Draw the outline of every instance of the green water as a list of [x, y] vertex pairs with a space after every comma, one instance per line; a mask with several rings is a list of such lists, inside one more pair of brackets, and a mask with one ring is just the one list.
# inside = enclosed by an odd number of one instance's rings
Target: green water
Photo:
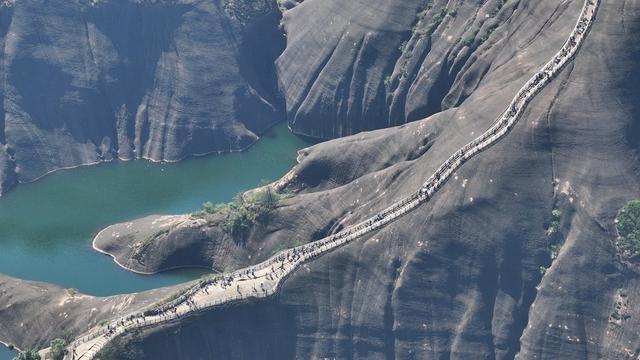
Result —
[[199, 208], [204, 201], [220, 202], [229, 200], [237, 193], [257, 186], [266, 181], [273, 181], [285, 174], [295, 163], [296, 151], [309, 144], [289, 133], [283, 123], [264, 136], [257, 144], [245, 152], [188, 159], [178, 163], [152, 163], [145, 161], [115, 162], [54, 173], [36, 182], [19, 186], [0, 199], [0, 272], [19, 278], [49, 282], [68, 288], [76, 288], [85, 293], [101, 296], [140, 291], [179, 283], [202, 275], [204, 270], [181, 270], [149, 276], [133, 274], [118, 267], [109, 257], [93, 251], [91, 241], [94, 234], [107, 225], [151, 214], [174, 214], [190, 212]]
[[9, 360], [13, 358], [13, 357], [17, 355], [17, 352], [10, 350], [1, 344], [0, 345], [0, 360]]

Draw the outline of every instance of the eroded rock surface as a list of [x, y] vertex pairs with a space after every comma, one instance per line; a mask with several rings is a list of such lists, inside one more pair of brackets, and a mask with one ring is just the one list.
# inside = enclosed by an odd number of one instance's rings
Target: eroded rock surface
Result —
[[0, 6], [0, 56], [3, 81], [0, 90], [3, 100], [0, 109], [0, 190], [5, 190], [18, 181], [31, 181], [52, 170], [113, 159], [147, 158], [153, 160], [175, 161], [193, 155], [244, 149], [255, 141], [264, 130], [283, 118], [282, 103], [276, 89], [274, 61], [284, 45], [284, 39], [278, 29], [279, 15], [275, 7], [242, 24], [229, 16], [220, 1], [93, 1], [77, 0], [44, 1], [17, 1], [9, 6]]
[[[602, 3], [595, 25], [575, 61], [535, 98], [521, 121], [506, 138], [463, 166], [455, 178], [445, 185], [432, 201], [374, 234], [309, 263], [294, 274], [275, 298], [210, 312], [186, 321], [146, 331], [141, 346], [147, 359], [208, 357], [249, 359], [261, 354], [268, 358], [355, 358], [362, 359], [459, 358], [624, 359], [638, 357], [640, 338], [637, 331], [640, 308], [625, 305], [623, 321], [609, 321], [622, 292], [628, 305], [638, 301], [639, 272], [624, 265], [616, 255], [613, 220], [622, 204], [640, 196], [640, 138], [637, 102], [638, 17], [640, 2]], [[460, 105], [415, 123], [385, 131], [385, 144], [377, 144], [383, 153], [395, 152], [398, 157], [380, 156], [373, 149], [378, 133], [364, 133], [301, 150], [300, 163], [278, 186], [292, 195], [275, 213], [266, 231], [257, 231], [247, 238], [246, 249], [268, 249], [300, 239], [306, 241], [366, 218], [395, 200], [415, 190], [445, 158], [486, 128], [494, 120], [524, 81], [559, 48], [575, 22], [583, 1], [508, 3], [514, 10], [483, 44], [485, 56], [492, 59], [467, 95], [460, 97]], [[550, 231], [554, 209], [560, 211], [557, 231]], [[307, 0], [290, 11], [299, 11], [314, 0]]]
[[[285, 359], [341, 358], [358, 359], [466, 358], [513, 359], [632, 359], [640, 353], [640, 340], [639, 273], [621, 262], [616, 253], [613, 221], [620, 206], [640, 195], [640, 118], [637, 105], [640, 1], [603, 2], [592, 30], [574, 62], [535, 98], [514, 130], [499, 143], [465, 164], [430, 202], [383, 229], [305, 265], [285, 282], [281, 292], [271, 299], [224, 308], [144, 331], [140, 344], [145, 359], [254, 358]], [[500, 2], [465, 2], [436, 29], [451, 21], [501, 20], [484, 41], [485, 21], [472, 40], [463, 39], [469, 27], [449, 27], [457, 51], [442, 51], [460, 60], [452, 86], [434, 96], [442, 109], [425, 107], [403, 113], [428, 118], [399, 127], [347, 137], [302, 150], [299, 164], [277, 185], [286, 196], [265, 225], [255, 227], [242, 241], [225, 237], [215, 223], [200, 224], [190, 220], [148, 245], [131, 268], [154, 272], [168, 267], [206, 264], [240, 266], [268, 257], [276, 248], [313, 240], [374, 215], [393, 201], [415, 191], [443, 160], [490, 125], [525, 81], [560, 48], [576, 19], [583, 1], [507, 1], [492, 18], [489, 9]], [[335, 110], [348, 108], [344, 90], [329, 81], [350, 72], [339, 64], [350, 64], [348, 46], [370, 52], [380, 44], [373, 40], [358, 47], [358, 35], [383, 27], [391, 29], [390, 39], [414, 38], [413, 23], [402, 16], [419, 11], [419, 4], [377, 1], [354, 8], [359, 12], [335, 11], [338, 1], [287, 2], [284, 21], [290, 47], [308, 37], [320, 42], [325, 34], [340, 50], [324, 56], [325, 44], [279, 57], [280, 72], [288, 56], [299, 56], [292, 64], [300, 74], [290, 74], [290, 81], [281, 81], [289, 106], [293, 98], [300, 105], [289, 109], [294, 130], [320, 136], [341, 135]], [[384, 105], [372, 111], [383, 76], [375, 65], [367, 75], [353, 82], [367, 93], [354, 98], [370, 107], [366, 118], [386, 124]], [[139, 228], [116, 240], [108, 236], [95, 240], [99, 247], [112, 250], [117, 258], [130, 259], [135, 244], [156, 229]], [[318, 29], [324, 4], [340, 27], [338, 38]], [[450, 57], [435, 56], [424, 72], [452, 65]], [[390, 87], [411, 93], [411, 86], [392, 76]], [[621, 321], [610, 320], [621, 299], [624, 293], [624, 315]], [[303, 23], [295, 16], [305, 14], [312, 31], [292, 31]], [[351, 120], [344, 124], [346, 133], [366, 128]], [[415, 93], [434, 90], [427, 75], [424, 86], [415, 86]], [[323, 133], [306, 131], [317, 123], [327, 125]], [[175, 256], [184, 243], [193, 256]], [[311, 66], [316, 76], [308, 76], [301, 66]], [[373, 9], [392, 15], [373, 18]], [[552, 221], [558, 221], [557, 229], [550, 231]]]

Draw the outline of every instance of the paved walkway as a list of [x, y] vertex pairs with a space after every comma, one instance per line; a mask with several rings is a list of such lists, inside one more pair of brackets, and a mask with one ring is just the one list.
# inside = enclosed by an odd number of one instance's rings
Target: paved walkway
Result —
[[577, 52], [593, 22], [600, 0], [586, 0], [576, 25], [563, 46], [517, 93], [505, 111], [486, 132], [460, 149], [441, 165], [419, 190], [365, 221], [347, 228], [340, 232], [311, 243], [286, 250], [257, 265], [213, 278], [187, 289], [181, 296], [162, 305], [156, 305], [143, 311], [129, 314], [102, 326], [98, 326], [79, 337], [69, 347], [69, 354], [65, 359], [91, 360], [110, 340], [130, 329], [149, 327], [227, 303], [244, 299], [266, 297], [274, 294], [287, 276], [303, 263], [359, 238], [386, 225], [430, 200], [433, 195], [452, 175], [459, 167], [476, 154], [493, 145], [508, 133], [518, 121], [527, 105], [532, 99], [573, 57]]

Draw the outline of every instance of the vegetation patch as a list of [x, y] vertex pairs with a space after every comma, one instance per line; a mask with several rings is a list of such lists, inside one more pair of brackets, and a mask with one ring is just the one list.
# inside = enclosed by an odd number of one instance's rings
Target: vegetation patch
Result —
[[550, 236], [557, 233], [559, 231], [560, 227], [560, 218], [562, 214], [562, 212], [558, 209], [553, 209], [552, 212], [552, 220], [548, 228], [547, 229], [547, 235]]
[[550, 246], [550, 257], [553, 262], [558, 257], [560, 249], [560, 246], [556, 244]]
[[63, 360], [65, 356], [67, 353], [66, 347], [68, 344], [67, 340], [59, 338], [55, 338], [57, 339], [52, 340], [50, 344], [50, 354], [52, 359], [55, 360]]
[[461, 39], [462, 43], [466, 46], [471, 46], [474, 42], [479, 30], [478, 28], [473, 28], [465, 33]]
[[271, 252], [271, 256], [273, 256], [277, 254], [282, 251], [286, 250], [288, 248], [282, 244], [280, 244], [273, 248], [273, 250]]
[[387, 75], [387, 77], [386, 75], [383, 81], [385, 86], [390, 86], [391, 82], [391, 75]]
[[281, 198], [282, 197], [269, 189], [258, 191], [244, 196], [240, 194], [236, 196], [232, 202], [214, 205], [210, 202], [203, 203], [203, 209], [190, 215], [196, 218], [207, 218], [212, 215], [217, 215], [222, 217], [221, 227], [225, 232], [235, 236], [244, 236], [255, 223], [262, 222], [266, 222], [272, 210], [276, 208]]
[[544, 266], [539, 266], [539, 272], [541, 276], [544, 276], [545, 275], [548, 268]]
[[620, 210], [615, 220], [615, 222], [618, 233], [617, 245], [623, 255], [630, 257], [640, 253], [640, 200], [636, 200], [628, 203]]
[[434, 16], [429, 22], [424, 30], [425, 30], [425, 33], [431, 33], [444, 19], [447, 13], [446, 9], [442, 9], [440, 12], [435, 15]]
[[[429, 34], [442, 22], [447, 14], [451, 13], [447, 11], [447, 7], [442, 9], [438, 12], [427, 22], [426, 21], [426, 26], [422, 27], [420, 26], [425, 23], [426, 17], [430, 8], [417, 13], [418, 21], [414, 27], [414, 31], [421, 36]], [[455, 14], [451, 16], [455, 16]]]
[[41, 360], [40, 356], [36, 350], [30, 350], [32, 349], [24, 351], [17, 356], [12, 359], [14, 360]]
[[622, 322], [630, 318], [629, 311], [629, 300], [626, 293], [624, 289], [617, 289], [614, 298], [614, 304], [609, 316], [609, 323], [615, 325], [622, 325]]
[[480, 39], [481, 44], [482, 43], [486, 41], [497, 27], [498, 27], [498, 25], [497, 23], [493, 23], [487, 28], [484, 34]]

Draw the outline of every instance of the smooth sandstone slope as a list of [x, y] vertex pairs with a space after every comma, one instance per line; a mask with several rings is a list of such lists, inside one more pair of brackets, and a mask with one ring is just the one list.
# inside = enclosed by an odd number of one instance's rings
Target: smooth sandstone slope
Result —
[[[216, 311], [143, 332], [144, 359], [253, 358], [487, 358], [510, 359], [519, 353], [521, 358], [572, 359], [631, 359], [640, 349], [638, 334], [638, 271], [619, 262], [614, 248], [613, 217], [624, 202], [640, 196], [640, 127], [635, 103], [640, 80], [634, 72], [640, 47], [637, 36], [640, 5], [637, 1], [603, 2], [593, 29], [579, 55], [529, 106], [527, 113], [507, 138], [463, 166], [456, 178], [443, 187], [433, 201], [374, 234], [308, 264], [294, 274], [275, 298]], [[294, 194], [276, 211], [266, 229], [256, 229], [243, 243], [204, 237], [198, 241], [211, 245], [223, 240], [239, 254], [230, 265], [254, 262], [245, 256], [266, 256], [280, 244], [288, 245], [298, 238], [304, 241], [367, 217], [400, 196], [415, 190], [442, 160], [485, 128], [500, 113], [517, 88], [558, 49], [573, 24], [582, 1], [519, 3], [513, 15], [487, 39], [483, 54], [491, 65], [461, 106], [402, 127], [357, 135], [306, 149], [283, 190]], [[193, 259], [170, 260], [170, 242], [161, 242], [143, 255], [156, 259], [140, 266], [158, 270], [167, 265], [194, 265]], [[628, 302], [622, 322], [610, 318], [611, 308], [624, 292]], [[554, 207], [562, 210], [560, 231], [550, 237], [547, 233]], [[198, 250], [193, 251], [215, 265], [224, 262], [224, 257]], [[552, 244], [560, 247], [558, 257], [551, 262]]]
[[[524, 82], [561, 47], [565, 36], [575, 23], [580, 4], [576, 2], [561, 4], [509, 4], [509, 8], [519, 8], [518, 15], [505, 23], [488, 39], [477, 47], [475, 58], [482, 58], [478, 62], [492, 64], [496, 70], [489, 73], [485, 83], [463, 107], [446, 111], [428, 120], [407, 124], [399, 128], [367, 132], [301, 150], [298, 159], [302, 162], [283, 178], [293, 177], [294, 181], [281, 185], [284, 193], [297, 193], [292, 198], [286, 195], [266, 226], [256, 226], [246, 239], [235, 239], [227, 235], [217, 226], [184, 216], [154, 216], [108, 227], [95, 238], [93, 246], [114, 256], [119, 263], [135, 271], [154, 272], [181, 266], [214, 266], [220, 271], [230, 265], [249, 264], [270, 256], [273, 249], [282, 244], [291, 245], [297, 240], [304, 242], [319, 238], [364, 214], [351, 214], [354, 210], [381, 208], [400, 195], [414, 191], [431, 175], [440, 162], [483, 131], [497, 117]], [[381, 183], [370, 189], [361, 183], [365, 175], [372, 176]], [[171, 230], [148, 243], [149, 236], [163, 229]], [[148, 251], [135, 253], [143, 243]], [[350, 185], [362, 189], [354, 193]], [[425, 162], [424, 166], [413, 165], [414, 162]]]
[[275, 6], [266, 6], [254, 17], [241, 23], [225, 12], [223, 1], [144, 1], [32, 0], [0, 5], [0, 73], [3, 79], [0, 91], [0, 194], [19, 182], [31, 181], [53, 170], [114, 159], [144, 158], [159, 161], [175, 161], [191, 155], [241, 150], [253, 143], [263, 131], [284, 118], [282, 101], [277, 91], [273, 61], [283, 49], [285, 40], [278, 28], [279, 14]]
[[152, 290], [141, 293], [119, 295], [107, 297], [96, 297], [79, 293], [75, 291], [44, 283], [16, 279], [0, 274], [0, 319], [0, 341], [9, 344], [13, 344], [22, 349], [47, 347], [53, 338], [63, 338], [69, 336], [73, 338], [93, 327], [102, 321], [147, 307], [156, 301], [158, 297], [164, 297], [169, 295], [178, 288], [172, 287]]
[[[141, 346], [147, 359], [215, 357], [240, 359], [265, 358], [491, 358], [592, 359], [631, 359], [640, 352], [638, 293], [638, 269], [622, 263], [615, 252], [613, 218], [627, 200], [640, 197], [640, 128], [636, 102], [640, 79], [635, 73], [640, 45], [637, 41], [639, 1], [603, 2], [594, 27], [575, 61], [537, 96], [516, 128], [498, 144], [464, 165], [456, 178], [444, 186], [430, 203], [374, 234], [312, 262], [295, 273], [275, 298], [217, 311], [146, 331]], [[443, 159], [485, 128], [501, 112], [517, 88], [560, 47], [576, 19], [582, 2], [520, 2], [512, 17], [494, 31], [481, 54], [490, 65], [477, 87], [460, 106], [406, 126], [334, 140], [306, 150], [284, 189], [296, 194], [285, 202], [264, 231], [257, 230], [242, 244], [232, 244], [251, 255], [300, 239], [304, 241], [367, 217], [393, 200], [416, 189]], [[617, 321], [609, 315], [623, 293], [626, 300], [623, 320]], [[556, 234], [548, 235], [554, 207], [562, 211], [560, 229]], [[150, 253], [160, 254], [165, 245], [149, 248]], [[398, 158], [384, 155], [397, 150]], [[212, 264], [223, 260], [213, 255]], [[376, 143], [383, 133], [386, 141]], [[212, 244], [220, 239], [205, 239]]]

